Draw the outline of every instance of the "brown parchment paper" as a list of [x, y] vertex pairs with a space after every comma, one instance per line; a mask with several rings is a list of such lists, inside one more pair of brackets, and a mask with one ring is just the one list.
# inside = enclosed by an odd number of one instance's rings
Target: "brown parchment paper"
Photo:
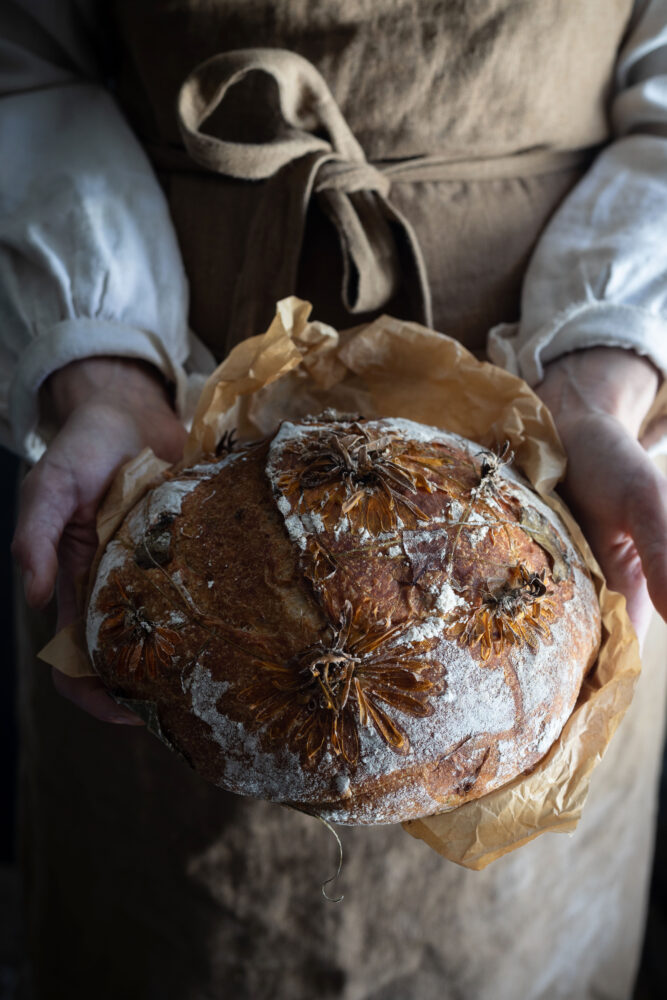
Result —
[[[504, 787], [446, 813], [404, 824], [404, 828], [448, 859], [476, 870], [547, 831], [571, 832], [575, 828], [587, 796], [591, 775], [630, 703], [640, 667], [638, 645], [621, 596], [609, 591], [582, 533], [562, 502], [550, 492], [565, 471], [565, 458], [551, 417], [546, 407], [522, 380], [473, 356], [459, 342], [414, 323], [384, 317], [341, 334], [322, 323], [309, 321], [310, 305], [293, 297], [281, 301], [269, 331], [240, 343], [208, 379], [201, 394], [182, 462], [170, 468], [147, 448], [120, 469], [99, 512], [97, 523], [100, 544], [88, 581], [92, 583], [102, 551], [128, 512], [151, 487], [199, 458], [213, 453], [222, 435], [235, 427], [238, 441], [254, 440], [274, 431], [281, 420], [316, 413], [328, 406], [369, 417], [403, 417], [456, 432], [489, 448], [509, 440], [518, 465], [547, 503], [563, 517], [591, 572], [602, 611], [602, 643], [598, 659], [583, 686], [577, 704], [559, 739], [535, 769]], [[61, 631], [39, 655], [69, 676], [94, 675], [86, 650], [82, 621]]]

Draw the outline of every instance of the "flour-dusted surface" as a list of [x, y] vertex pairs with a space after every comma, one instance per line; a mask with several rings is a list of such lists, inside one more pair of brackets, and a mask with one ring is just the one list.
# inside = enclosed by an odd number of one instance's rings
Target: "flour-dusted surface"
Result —
[[87, 641], [97, 669], [115, 693], [156, 702], [163, 732], [205, 777], [233, 791], [290, 803], [343, 824], [396, 822], [449, 809], [506, 783], [544, 757], [566, 722], [599, 643], [599, 614], [591, 581], [561, 522], [509, 463], [461, 437], [405, 420], [337, 421], [331, 414], [299, 423], [284, 422], [272, 439], [175, 474], [150, 494], [131, 513], [104, 555], [89, 606]]

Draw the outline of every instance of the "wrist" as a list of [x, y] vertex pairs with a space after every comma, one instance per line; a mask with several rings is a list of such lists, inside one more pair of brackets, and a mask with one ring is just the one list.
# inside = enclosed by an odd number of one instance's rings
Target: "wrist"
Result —
[[582, 350], [566, 355], [545, 366], [545, 377], [535, 390], [549, 407], [561, 434], [568, 427], [576, 433], [576, 425], [584, 418], [594, 416], [613, 417], [635, 438], [652, 404], [661, 380], [660, 373], [650, 361], [630, 350], [621, 348], [601, 347]]
[[86, 358], [72, 362], [53, 372], [41, 387], [40, 400], [42, 410], [46, 411], [57, 427], [62, 427], [73, 412], [88, 404], [96, 404], [117, 407], [125, 411], [161, 411], [174, 416], [171, 395], [164, 377], [154, 366], [143, 360], [109, 356]]

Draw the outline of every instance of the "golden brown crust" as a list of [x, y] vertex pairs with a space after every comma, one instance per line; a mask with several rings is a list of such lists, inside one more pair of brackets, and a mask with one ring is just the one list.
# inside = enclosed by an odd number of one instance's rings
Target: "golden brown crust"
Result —
[[206, 778], [230, 790], [286, 802], [344, 824], [396, 822], [449, 809], [496, 788], [538, 763], [560, 733], [599, 647], [600, 615], [588, 572], [558, 519], [511, 468], [509, 454], [494, 455], [459, 437], [406, 421], [341, 421], [325, 416], [296, 424], [284, 423], [271, 440], [177, 473], [143, 500], [126, 520], [103, 557], [89, 605], [88, 642], [94, 665], [114, 695], [156, 703], [162, 732]]

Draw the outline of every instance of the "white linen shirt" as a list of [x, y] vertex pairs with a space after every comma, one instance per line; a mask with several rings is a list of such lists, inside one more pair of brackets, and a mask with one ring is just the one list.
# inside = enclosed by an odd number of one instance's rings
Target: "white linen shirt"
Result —
[[[188, 285], [166, 200], [146, 157], [105, 85], [93, 47], [84, 40], [98, 31], [93, 0], [4, 0], [0, 21], [0, 442], [32, 462], [38, 461], [55, 432], [39, 415], [39, 388], [50, 373], [71, 361], [95, 355], [119, 355], [149, 361], [176, 385], [176, 410], [188, 427], [203, 383], [216, 361], [188, 327]], [[646, 356], [665, 374], [667, 368], [667, 0], [638, 0], [616, 70], [612, 113], [613, 139], [554, 215], [538, 243], [524, 279], [520, 323], [499, 325], [489, 333], [488, 357], [535, 385], [543, 378], [544, 364], [572, 350], [601, 345], [628, 347]]]

